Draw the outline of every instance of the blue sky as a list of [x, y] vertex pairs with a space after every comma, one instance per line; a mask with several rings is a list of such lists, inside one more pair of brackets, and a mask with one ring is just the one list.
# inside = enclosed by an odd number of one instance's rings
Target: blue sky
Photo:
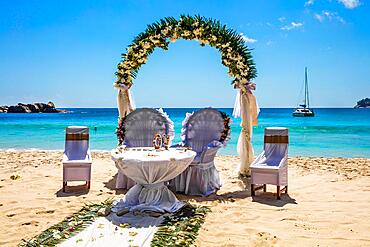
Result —
[[[21, 102], [36, 102], [53, 100], [60, 107], [116, 107], [116, 92], [112, 86], [115, 79], [115, 71], [121, 55], [136, 35], [145, 29], [146, 25], [166, 16], [178, 17], [182, 14], [197, 14], [217, 19], [228, 26], [245, 35], [257, 65], [258, 76], [255, 80], [257, 87], [256, 96], [261, 107], [293, 107], [298, 104], [304, 76], [304, 67], [308, 66], [312, 107], [352, 107], [358, 99], [370, 96], [370, 12], [369, 2], [364, 0], [323, 0], [199, 1], [66, 1], [13, 1], [0, 1], [0, 105]], [[170, 45], [169, 51], [156, 50], [141, 69], [133, 87], [133, 93], [137, 106], [164, 107], [233, 107], [235, 95], [225, 68], [221, 65], [219, 52], [211, 47], [200, 47], [198, 42], [179, 40]]]

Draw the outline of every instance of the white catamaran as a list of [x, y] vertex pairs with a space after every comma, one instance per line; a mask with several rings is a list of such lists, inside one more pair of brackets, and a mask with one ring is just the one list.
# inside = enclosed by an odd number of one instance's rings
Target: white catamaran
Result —
[[313, 110], [309, 108], [309, 95], [308, 88], [307, 71], [307, 67], [305, 67], [305, 84], [304, 82], [305, 90], [305, 94], [304, 103], [299, 105], [295, 110], [293, 113], [293, 116], [296, 117], [312, 117], [315, 115]]

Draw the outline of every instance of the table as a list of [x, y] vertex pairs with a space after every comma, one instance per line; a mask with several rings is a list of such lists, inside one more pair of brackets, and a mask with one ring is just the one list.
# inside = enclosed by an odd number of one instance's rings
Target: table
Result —
[[144, 147], [142, 148], [129, 148], [122, 151], [115, 149], [111, 152], [112, 157], [118, 169], [124, 174], [136, 182], [137, 184], [128, 191], [124, 198], [114, 202], [112, 211], [117, 212], [123, 208], [127, 208], [131, 211], [152, 211], [165, 213], [166, 212], [173, 213], [185, 205], [176, 198], [175, 194], [170, 191], [165, 184], [166, 183], [180, 174], [190, 165], [196, 155], [194, 151], [182, 149], [171, 148], [168, 150], [156, 150], [152, 148]]

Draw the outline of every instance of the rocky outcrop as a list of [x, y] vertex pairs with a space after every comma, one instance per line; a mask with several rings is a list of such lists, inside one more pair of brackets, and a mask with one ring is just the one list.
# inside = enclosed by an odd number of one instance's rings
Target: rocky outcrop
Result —
[[8, 109], [8, 106], [0, 106], [0, 113], [6, 113]]
[[356, 108], [370, 108], [370, 98], [365, 98], [363, 99], [359, 101], [358, 101], [356, 106], [353, 107]]
[[18, 103], [17, 105], [11, 106], [0, 106], [0, 113], [54, 113], [67, 112], [64, 110], [60, 110], [55, 108], [55, 104], [52, 102], [48, 102], [47, 104], [43, 103], [39, 103], [29, 104]]
[[31, 113], [31, 110], [26, 106], [22, 104], [20, 104], [13, 106], [9, 106], [9, 107], [7, 112], [10, 113]]

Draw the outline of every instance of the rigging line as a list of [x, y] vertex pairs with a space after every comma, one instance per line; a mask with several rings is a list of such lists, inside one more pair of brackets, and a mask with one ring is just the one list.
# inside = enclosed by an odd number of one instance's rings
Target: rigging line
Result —
[[301, 86], [299, 94], [296, 103], [297, 101], [297, 106], [299, 106], [302, 99], [302, 97], [301, 97], [303, 94], [303, 89], [305, 85], [304, 80], [303, 80], [301, 84]]
[[309, 100], [309, 91], [308, 82], [307, 67], [306, 68], [306, 81], [307, 95], [307, 107], [309, 108], [310, 103]]
[[305, 78], [304, 76], [305, 82], [304, 80], [305, 86], [305, 90], [304, 101], [305, 109], [307, 105], [307, 67], [305, 67]]

